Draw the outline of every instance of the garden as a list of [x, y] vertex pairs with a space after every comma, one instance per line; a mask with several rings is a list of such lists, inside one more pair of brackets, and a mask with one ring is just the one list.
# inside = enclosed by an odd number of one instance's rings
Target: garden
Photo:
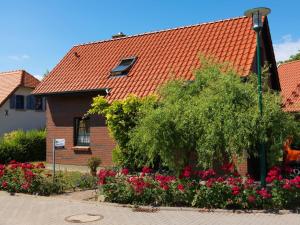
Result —
[[274, 167], [268, 172], [266, 187], [262, 187], [249, 176], [245, 177], [240, 176], [234, 169], [233, 163], [222, 166], [223, 171], [223, 175], [218, 175], [213, 169], [203, 170], [194, 170], [189, 166], [185, 167], [179, 176], [168, 175], [154, 172], [148, 167], [143, 167], [141, 172], [132, 174], [126, 168], [119, 171], [101, 169], [98, 175], [98, 182], [101, 194], [105, 197], [105, 201], [125, 204], [140, 205], [163, 206], [179, 206], [205, 208], [240, 209], [264, 209], [268, 210], [285, 209], [294, 209], [300, 206], [300, 176], [293, 176], [291, 168], [287, 167], [284, 168]]
[[[107, 126], [116, 143], [112, 157], [116, 167], [97, 170], [102, 160], [98, 158], [91, 158], [88, 163], [92, 173], [87, 174], [59, 172], [54, 178], [49, 170], [45, 170], [43, 163], [26, 163], [26, 161], [43, 160], [37, 152], [37, 158], [32, 158], [29, 148], [40, 149], [45, 140], [45, 133], [12, 133], [0, 141], [0, 167], [0, 189], [13, 193], [19, 192], [42, 195], [59, 194], [68, 191], [97, 188], [106, 201], [124, 204], [160, 206], [179, 206], [205, 208], [244, 209], [297, 209], [300, 205], [300, 176], [292, 173], [292, 169], [283, 163], [283, 144], [288, 138], [299, 139], [300, 127], [295, 115], [287, 113], [283, 110], [279, 93], [269, 88], [269, 74], [265, 72], [263, 78], [263, 102], [265, 110], [262, 117], [258, 109], [257, 79], [255, 75], [241, 79], [235, 71], [228, 69], [228, 65], [219, 65], [203, 59], [200, 69], [195, 71], [195, 78], [192, 82], [176, 79], [171, 80], [160, 88], [157, 95], [152, 95], [142, 98], [132, 95], [124, 99], [110, 102], [102, 96], [95, 97], [87, 115], [97, 114], [105, 117]], [[263, 143], [267, 152], [267, 164], [269, 169], [266, 186], [261, 186], [254, 174], [240, 175], [239, 165], [247, 160], [259, 158], [258, 149], [259, 143]]]

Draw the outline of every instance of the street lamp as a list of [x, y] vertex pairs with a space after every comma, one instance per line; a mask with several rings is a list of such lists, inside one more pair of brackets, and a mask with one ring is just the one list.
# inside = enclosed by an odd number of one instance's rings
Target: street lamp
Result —
[[[246, 16], [252, 18], [253, 25], [253, 29], [256, 33], [257, 45], [257, 64], [258, 86], [258, 101], [260, 114], [261, 118], [263, 114], [262, 91], [262, 87], [261, 68], [261, 63], [260, 42], [260, 33], [262, 29], [263, 25], [263, 16], [267, 16], [271, 11], [269, 8], [261, 7], [259, 8], [255, 8], [248, 10], [243, 14]], [[266, 154], [264, 146], [264, 142], [259, 144], [260, 166], [260, 177], [261, 185], [264, 186], [266, 185]]]

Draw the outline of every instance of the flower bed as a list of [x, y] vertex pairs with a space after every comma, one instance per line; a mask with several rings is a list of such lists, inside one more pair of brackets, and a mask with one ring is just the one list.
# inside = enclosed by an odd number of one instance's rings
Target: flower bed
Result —
[[288, 173], [285, 174], [285, 178], [283, 178], [282, 171], [279, 167], [274, 167], [269, 171], [267, 179], [268, 184], [266, 188], [261, 188], [259, 184], [249, 177], [242, 177], [235, 173], [229, 172], [233, 167], [227, 166], [223, 169], [227, 170], [227, 174], [219, 177], [213, 169], [202, 171], [193, 171], [190, 167], [186, 167], [180, 176], [178, 177], [156, 173], [152, 173], [150, 168], [144, 167], [140, 174], [130, 175], [128, 169], [124, 169], [120, 171], [108, 170], [101, 170], [98, 175], [98, 182], [101, 194], [105, 196], [105, 201], [126, 204], [144, 205], [165, 206], [187, 206], [205, 208], [249, 209], [291, 209], [300, 207], [300, 176], [293, 177]]
[[33, 163], [20, 163], [13, 160], [9, 164], [5, 165], [0, 164], [0, 190], [7, 191], [11, 193], [25, 193], [42, 195], [59, 194], [64, 192], [68, 190], [75, 190], [75, 188], [85, 189], [86, 188], [93, 188], [96, 183], [95, 178], [88, 174], [83, 174], [79, 173], [73, 174], [66, 172], [58, 172], [54, 179], [47, 169], [46, 171], [44, 163], [31, 164]]

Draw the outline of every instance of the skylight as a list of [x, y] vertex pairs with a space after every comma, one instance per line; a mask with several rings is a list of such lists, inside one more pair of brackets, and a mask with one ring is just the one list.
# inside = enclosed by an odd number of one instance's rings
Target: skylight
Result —
[[114, 76], [122, 76], [127, 75], [128, 72], [136, 60], [136, 57], [129, 57], [131, 58], [126, 58], [122, 59], [118, 65], [113, 69], [111, 71], [111, 75]]

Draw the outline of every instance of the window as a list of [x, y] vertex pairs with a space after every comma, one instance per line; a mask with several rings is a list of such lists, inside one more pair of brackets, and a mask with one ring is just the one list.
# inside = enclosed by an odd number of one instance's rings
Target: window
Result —
[[77, 146], [89, 146], [90, 144], [90, 119], [88, 118], [83, 119], [81, 118], [75, 118], [74, 121], [74, 145]]
[[15, 98], [15, 108], [18, 109], [24, 109], [24, 96], [22, 95], [16, 95]]
[[26, 97], [26, 108], [30, 110], [44, 111], [45, 109], [45, 99], [43, 97], [39, 96], [36, 96], [30, 95]]
[[113, 69], [111, 71], [111, 75], [114, 76], [122, 76], [127, 75], [128, 72], [136, 60], [136, 57], [132, 57], [130, 58], [126, 58], [122, 59], [118, 65]]

